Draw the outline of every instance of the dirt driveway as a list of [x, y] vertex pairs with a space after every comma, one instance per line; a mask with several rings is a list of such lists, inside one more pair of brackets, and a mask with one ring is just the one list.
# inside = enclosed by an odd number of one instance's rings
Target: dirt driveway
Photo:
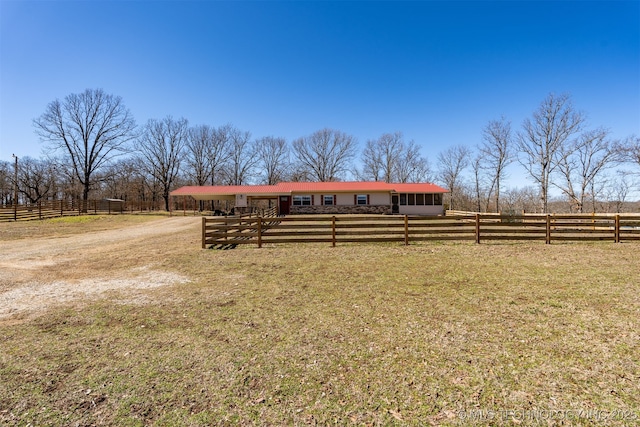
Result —
[[104, 296], [107, 292], [118, 291], [108, 296], [129, 301], [144, 301], [147, 297], [143, 290], [187, 282], [188, 278], [171, 270], [171, 265], [163, 265], [163, 255], [175, 251], [198, 248], [200, 218], [191, 217], [173, 217], [152, 220], [148, 222], [120, 227], [113, 229], [59, 237], [36, 239], [32, 238], [4, 241], [0, 240], [0, 320], [16, 316], [24, 317], [57, 304]]

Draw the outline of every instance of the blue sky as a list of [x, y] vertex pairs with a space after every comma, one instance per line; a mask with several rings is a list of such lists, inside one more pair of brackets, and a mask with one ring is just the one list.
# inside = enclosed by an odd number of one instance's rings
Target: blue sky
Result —
[[474, 145], [480, 142], [482, 126], [503, 115], [512, 121], [515, 131], [549, 93], [571, 93], [575, 107], [587, 113], [591, 126], [607, 126], [618, 139], [640, 131], [640, 2], [605, 1], [389, 2], [298, 2], [22, 1], [0, 0], [0, 160], [11, 160], [11, 155], [40, 157], [42, 147], [33, 129], [32, 120], [42, 114], [50, 101], [94, 87], [121, 97], [139, 124], [169, 115], [187, 118], [191, 124], [234, 125], [257, 136], [283, 136], [289, 141], [327, 126], [355, 135], [361, 144], [386, 132], [402, 131], [407, 139], [414, 139], [435, 167], [437, 153], [454, 144]]

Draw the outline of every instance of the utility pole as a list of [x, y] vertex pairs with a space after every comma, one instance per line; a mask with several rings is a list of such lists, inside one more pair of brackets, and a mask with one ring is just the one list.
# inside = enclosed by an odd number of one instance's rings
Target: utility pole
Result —
[[11, 156], [15, 158], [14, 177], [14, 221], [17, 221], [17, 216], [18, 194], [18, 157], [13, 154]]

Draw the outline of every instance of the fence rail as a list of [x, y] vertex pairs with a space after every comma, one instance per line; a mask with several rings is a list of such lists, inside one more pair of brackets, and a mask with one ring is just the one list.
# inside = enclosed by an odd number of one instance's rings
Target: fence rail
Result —
[[[236, 242], [248, 243], [244, 241], [257, 236], [257, 243], [261, 248], [262, 225], [267, 226], [271, 222], [268, 218], [275, 218], [277, 215], [277, 208], [273, 207], [262, 211], [259, 213], [252, 212], [232, 217], [202, 217], [202, 248], [205, 249], [207, 244], [229, 245], [238, 244]], [[256, 227], [256, 236], [253, 236], [252, 227]]]
[[543, 241], [548, 244], [554, 241], [590, 241], [607, 240], [616, 242], [627, 241], [640, 241], [640, 215], [619, 214], [615, 215], [561, 215], [529, 214], [525, 215], [466, 214], [446, 217], [391, 216], [299, 216], [281, 217], [253, 216], [230, 218], [202, 217], [202, 246], [256, 244], [260, 247], [265, 244], [298, 243], [330, 243], [334, 246], [339, 243], [352, 242], [401, 242], [408, 246], [409, 242], [455, 240], [482, 242], [486, 241], [509, 240]]
[[[163, 208], [159, 210], [157, 202], [131, 201], [124, 201], [117, 199], [104, 199], [102, 200], [76, 201], [72, 202], [63, 200], [43, 201], [37, 203], [13, 205], [0, 205], [0, 222], [21, 221], [45, 219], [67, 216], [72, 216], [98, 214], [115, 214], [139, 212], [165, 212]], [[230, 215], [235, 218], [254, 216], [258, 215], [266, 217], [276, 215], [276, 207], [270, 208], [251, 208], [249, 213], [234, 215], [226, 212], [214, 211], [226, 215]], [[195, 209], [188, 211], [190, 215], [201, 215], [207, 213], [198, 211], [198, 205], [194, 203]], [[176, 210], [168, 213], [176, 214], [180, 211]], [[183, 215], [188, 214], [185, 209]], [[213, 210], [209, 214], [214, 214]]]
[[0, 207], [0, 222], [43, 219], [88, 214], [108, 214], [129, 212], [143, 210], [142, 206], [135, 205], [113, 200], [92, 200], [81, 202], [74, 202], [59, 200], [46, 201], [25, 205], [16, 205]]

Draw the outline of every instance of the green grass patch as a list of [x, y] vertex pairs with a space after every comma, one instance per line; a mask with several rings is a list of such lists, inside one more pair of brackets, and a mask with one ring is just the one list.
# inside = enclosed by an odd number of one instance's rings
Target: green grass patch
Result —
[[83, 216], [70, 216], [55, 218], [47, 220], [53, 224], [61, 224], [59, 223], [68, 224], [85, 224], [89, 222], [102, 220], [103, 216], [93, 215], [85, 215]]
[[[158, 302], [145, 305], [100, 300], [81, 307], [61, 307], [25, 323], [0, 325], [0, 423], [10, 425], [309, 425], [547, 425], [547, 420], [517, 419], [513, 414], [543, 415], [542, 410], [571, 411], [584, 416], [569, 421], [554, 419], [550, 425], [600, 425], [596, 412], [621, 415], [606, 420], [607, 425], [633, 425], [640, 416], [640, 274], [637, 267], [638, 244], [502, 244], [345, 245], [333, 248], [327, 245], [282, 245], [260, 249], [247, 247], [224, 251], [190, 248], [162, 255], [164, 264], [193, 280], [179, 287], [150, 291]], [[484, 418], [473, 421], [459, 414], [483, 414]]]

